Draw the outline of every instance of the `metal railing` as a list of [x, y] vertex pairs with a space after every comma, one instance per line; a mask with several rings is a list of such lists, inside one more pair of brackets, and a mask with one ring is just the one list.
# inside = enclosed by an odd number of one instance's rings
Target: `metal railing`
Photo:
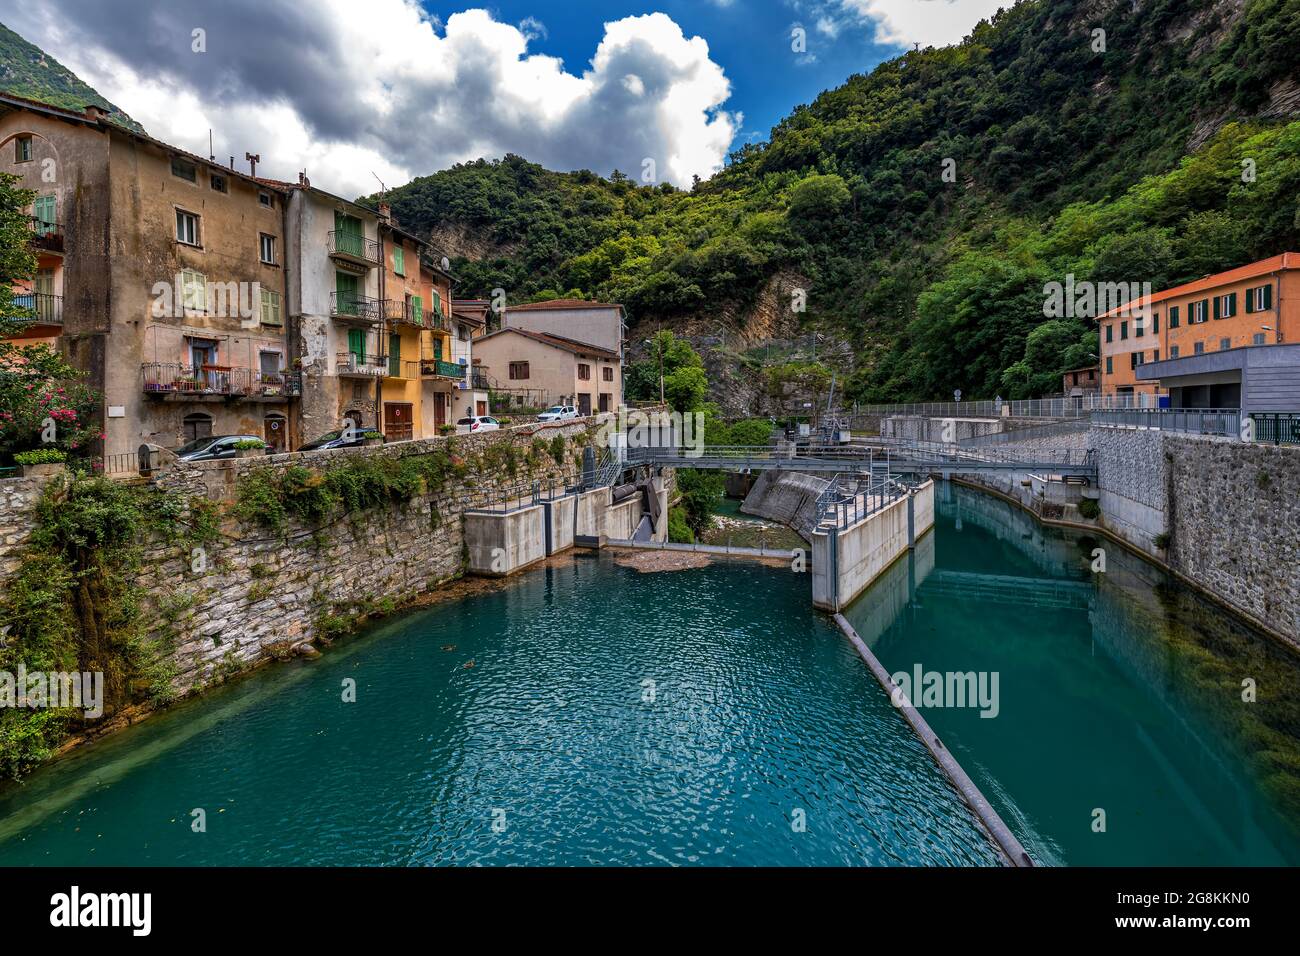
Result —
[[1058, 422], [1014, 429], [957, 440], [957, 446], [964, 448], [978, 448], [1045, 438], [1054, 438], [1066, 435], [1086, 433], [1090, 426], [1090, 419], [1069, 419]]
[[380, 301], [374, 298], [352, 292], [338, 291], [330, 293], [330, 315], [335, 318], [352, 319], [369, 322], [378, 322], [381, 316]]
[[388, 373], [388, 363], [383, 357], [372, 354], [344, 351], [336, 353], [336, 374], [373, 377], [382, 377]]
[[459, 379], [464, 379], [466, 372], [466, 367], [459, 364], [436, 359], [420, 359], [420, 374], [425, 377], [435, 376]]
[[29, 229], [32, 234], [32, 244], [38, 248], [56, 252], [62, 252], [64, 248], [64, 236], [62, 224], [44, 220], [32, 215], [29, 219]]
[[15, 307], [32, 313], [32, 316], [19, 317], [15, 321], [22, 323], [36, 325], [63, 325], [63, 296], [38, 292], [19, 292], [12, 297]]
[[147, 394], [184, 394], [263, 398], [295, 397], [301, 395], [301, 372], [265, 372], [242, 367], [207, 365], [199, 366], [177, 363], [142, 363], [143, 392]]
[[908, 494], [908, 488], [888, 475], [861, 476], [836, 474], [818, 498], [815, 530], [845, 529], [867, 517], [882, 510]]
[[328, 255], [337, 256], [376, 266], [380, 261], [380, 247], [378, 241], [370, 239], [361, 234], [334, 230], [328, 233]]
[[1284, 444], [1300, 445], [1300, 413], [1252, 413], [1250, 417], [1253, 424], [1253, 437], [1256, 442], [1279, 445]]
[[1158, 402], [1158, 397], [1144, 393], [1128, 395], [1090, 393], [1077, 397], [1060, 396], [1048, 398], [1019, 400], [977, 400], [957, 402], [934, 402], [862, 405], [855, 406], [848, 418], [850, 426], [861, 426], [862, 416], [880, 416], [901, 415], [925, 417], [1010, 417], [1063, 419], [1088, 417], [1091, 411], [1105, 409], [1154, 408]]
[[1091, 422], [1092, 426], [1159, 430], [1193, 434], [1225, 436], [1239, 438], [1241, 434], [1241, 414], [1239, 409], [1201, 409], [1160, 408], [1156, 409], [1127, 409], [1099, 410], [1092, 413]]

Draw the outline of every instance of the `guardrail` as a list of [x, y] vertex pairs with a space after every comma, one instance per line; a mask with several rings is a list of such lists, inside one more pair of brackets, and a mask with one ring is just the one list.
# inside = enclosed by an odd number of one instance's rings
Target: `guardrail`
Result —
[[31, 242], [35, 247], [55, 252], [62, 252], [64, 248], [64, 235], [62, 223], [47, 221], [34, 216], [29, 218], [28, 227], [32, 235]]
[[33, 313], [33, 315], [16, 318], [16, 322], [29, 325], [62, 325], [63, 296], [48, 293], [32, 292], [18, 292], [13, 295], [13, 302], [16, 307]]
[[388, 365], [385, 358], [371, 354], [344, 351], [336, 353], [336, 375], [375, 377], [382, 377], [388, 373]]
[[1090, 426], [1090, 419], [1070, 419], [1063, 421], [1015, 429], [957, 440], [957, 446], [964, 448], [973, 448], [993, 446], [1072, 434], [1086, 433]]
[[352, 319], [373, 323], [378, 322], [381, 316], [381, 303], [375, 298], [352, 292], [330, 292], [330, 315], [335, 318]]
[[957, 402], [933, 402], [863, 405], [855, 406], [847, 420], [852, 428], [856, 422], [860, 426], [862, 416], [880, 416], [903, 415], [926, 417], [1008, 417], [1065, 419], [1072, 418], [1086, 418], [1094, 410], [1138, 408], [1154, 408], [1158, 399], [1148, 394], [1120, 395], [1090, 394], [1078, 397], [1060, 397], [1020, 400], [976, 400]]
[[1093, 426], [1169, 431], [1192, 434], [1225, 436], [1236, 438], [1241, 438], [1241, 414], [1239, 409], [1188, 409], [1163, 408], [1159, 409], [1130, 409], [1100, 410], [1092, 413], [1091, 422]]
[[143, 363], [141, 367], [144, 393], [152, 395], [212, 395], [251, 398], [286, 398], [299, 396], [301, 392], [301, 372], [265, 372], [242, 367], [208, 365], [198, 366], [175, 363]]
[[906, 495], [908, 491], [906, 487], [887, 475], [866, 477], [848, 476], [837, 474], [818, 498], [816, 530], [835, 528], [842, 530], [883, 509]]
[[1278, 445], [1285, 444], [1300, 445], [1300, 413], [1252, 413], [1250, 417], [1253, 423], [1254, 441]]
[[376, 266], [380, 261], [379, 243], [360, 234], [340, 231], [329, 231], [328, 236], [328, 255]]

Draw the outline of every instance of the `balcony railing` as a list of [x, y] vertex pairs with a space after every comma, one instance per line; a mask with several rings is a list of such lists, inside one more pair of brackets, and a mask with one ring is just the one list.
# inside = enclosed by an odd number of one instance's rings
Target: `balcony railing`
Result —
[[372, 323], [378, 322], [381, 315], [381, 304], [377, 299], [352, 292], [337, 291], [330, 294], [330, 315], [335, 318]]
[[388, 364], [385, 358], [372, 354], [349, 351], [336, 353], [336, 374], [342, 376], [367, 377], [382, 377], [388, 374]]
[[18, 318], [17, 322], [33, 325], [50, 325], [61, 326], [63, 322], [62, 309], [62, 296], [36, 292], [23, 292], [13, 295], [14, 307], [33, 313], [31, 317]]
[[246, 368], [214, 365], [197, 366], [180, 363], [143, 363], [142, 368], [143, 389], [146, 394], [164, 396], [210, 396], [242, 398], [256, 400], [277, 400], [301, 395], [301, 373], [284, 371], [268, 372]]
[[471, 387], [477, 390], [487, 390], [490, 388], [489, 379], [486, 373], [478, 370], [471, 370], [469, 374], [469, 380]]
[[43, 220], [33, 216], [29, 218], [29, 229], [32, 234], [32, 244], [40, 249], [60, 253], [64, 251], [64, 236], [62, 224]]
[[1092, 426], [1159, 430], [1204, 435], [1213, 435], [1241, 438], [1241, 414], [1237, 409], [1132, 408], [1097, 410], [1091, 413]]
[[466, 371], [465, 366], [439, 359], [422, 359], [420, 363], [422, 377], [441, 377], [459, 379], [465, 378]]
[[1254, 440], [1259, 443], [1300, 445], [1300, 413], [1251, 413], [1254, 433]]
[[368, 267], [378, 265], [380, 261], [380, 247], [378, 242], [357, 233], [334, 231], [328, 233], [328, 254], [332, 257], [363, 265]]

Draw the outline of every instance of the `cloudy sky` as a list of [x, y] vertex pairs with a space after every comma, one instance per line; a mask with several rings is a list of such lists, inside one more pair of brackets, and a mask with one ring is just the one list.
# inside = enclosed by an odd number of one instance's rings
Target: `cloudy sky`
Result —
[[[793, 107], [910, 46], [957, 43], [980, 20], [1012, 0], [669, 0], [651, 5], [615, 0], [503, 0], [489, 6], [404, 0], [0, 0], [0, 21], [50, 53], [160, 138], [206, 156], [211, 128], [218, 159], [259, 152], [265, 175], [293, 180], [304, 167], [315, 184], [350, 197], [397, 185], [460, 161], [514, 152], [555, 169], [590, 168], [605, 175], [616, 168], [639, 177], [650, 158], [657, 178], [683, 186], [720, 168], [729, 149], [759, 138]], [[802, 50], [792, 49], [796, 28], [804, 34]]]

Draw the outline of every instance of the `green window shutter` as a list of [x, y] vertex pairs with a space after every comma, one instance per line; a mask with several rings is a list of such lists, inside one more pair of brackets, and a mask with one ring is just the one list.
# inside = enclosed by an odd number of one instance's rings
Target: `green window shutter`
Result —
[[411, 315], [413, 324], [419, 325], [423, 325], [423, 315], [422, 298], [419, 296], [413, 296], [411, 300]]
[[1222, 299], [1216, 295], [1213, 300], [1213, 318], [1218, 319], [1222, 318]]
[[[57, 223], [56, 210], [56, 197], [52, 195], [37, 196], [33, 203], [33, 216], [39, 223], [52, 224]], [[38, 226], [36, 232], [40, 235], [44, 235], [51, 231]]]
[[435, 291], [431, 294], [433, 295], [433, 311], [436, 316], [442, 317], [443, 313], [442, 308], [442, 303], [439, 291]]
[[434, 356], [436, 361], [442, 361], [443, 356], [442, 353], [442, 336], [436, 336], [434, 342]]
[[362, 330], [356, 329], [348, 329], [348, 350], [360, 360], [364, 354], [364, 334]]
[[393, 252], [393, 267], [395, 274], [404, 276], [404, 248], [399, 245], [395, 245]]
[[1237, 313], [1237, 293], [1234, 292], [1229, 295], [1228, 305], [1229, 303], [1229, 316], [1235, 316]]
[[1268, 310], [1272, 308], [1272, 285], [1270, 284], [1264, 286], [1264, 302], [1263, 309]]
[[1254, 288], [1248, 288], [1245, 293], [1245, 310], [1246, 314], [1250, 314], [1254, 312]]
[[401, 344], [400, 335], [396, 334], [390, 334], [389, 339], [389, 358], [388, 360], [390, 377], [399, 377], [401, 370]]

